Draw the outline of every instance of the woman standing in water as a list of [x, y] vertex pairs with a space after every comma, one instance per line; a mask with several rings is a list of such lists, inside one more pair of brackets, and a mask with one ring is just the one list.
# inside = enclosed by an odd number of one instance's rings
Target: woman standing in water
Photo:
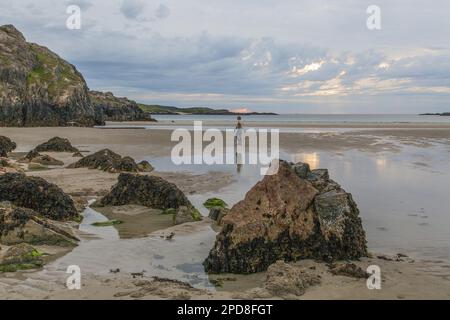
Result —
[[237, 139], [237, 143], [238, 145], [242, 145], [242, 141], [243, 127], [241, 120], [241, 116], [238, 116], [237, 118], [237, 122], [235, 130], [235, 135]]
[[237, 116], [237, 123], [235, 129], [235, 134], [237, 142], [236, 155], [237, 172], [240, 173], [241, 170], [243, 157], [242, 152], [242, 142], [243, 130], [243, 126], [241, 120], [241, 116]]

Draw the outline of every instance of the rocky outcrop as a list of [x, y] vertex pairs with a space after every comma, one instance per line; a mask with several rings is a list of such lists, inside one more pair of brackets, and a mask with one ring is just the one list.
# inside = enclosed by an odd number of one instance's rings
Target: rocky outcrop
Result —
[[67, 126], [71, 125], [82, 126], [100, 125], [104, 123], [102, 113], [93, 106], [90, 100], [86, 83], [83, 77], [75, 67], [45, 47], [32, 43], [27, 43], [21, 32], [11, 25], [0, 26], [0, 126], [32, 127], [37, 126]]
[[55, 220], [78, 220], [79, 216], [75, 207], [73, 200], [57, 186], [39, 177], [29, 177], [20, 173], [7, 173], [0, 176], [0, 201], [8, 201], [19, 207], [29, 208], [37, 212], [44, 217]]
[[69, 140], [64, 138], [56, 137], [54, 137], [43, 143], [39, 145], [35, 148], [35, 151], [40, 152], [78, 152], [79, 150], [75, 147], [73, 147]]
[[109, 172], [139, 172], [140, 169], [134, 160], [130, 157], [124, 157], [108, 149], [103, 149], [91, 155], [86, 156], [74, 163], [68, 166], [68, 168], [84, 168], [97, 169]]
[[106, 121], [157, 121], [151, 117], [150, 113], [144, 112], [138, 105], [135, 101], [130, 100], [126, 98], [122, 98], [116, 97], [110, 92], [106, 92], [90, 91], [89, 94], [91, 100], [95, 108], [102, 112]]
[[0, 136], [0, 157], [7, 157], [8, 153], [12, 151], [16, 148], [16, 143], [10, 140], [12, 139], [9, 138], [4, 136]]
[[156, 176], [138, 175], [126, 173], [123, 173], [119, 175], [117, 184], [113, 186], [111, 190], [108, 194], [98, 201], [98, 205], [110, 205], [115, 206], [131, 204], [141, 205], [162, 210], [170, 208], [176, 209], [182, 206], [192, 207], [192, 205], [181, 190], [176, 185]]
[[326, 170], [295, 169], [303, 164], [292, 164], [281, 160], [277, 174], [265, 177], [246, 194], [245, 199], [236, 204], [222, 220], [223, 228], [217, 236], [215, 244], [204, 263], [206, 271], [213, 273], [229, 272], [236, 273], [249, 273], [262, 271], [277, 260], [293, 261], [308, 258], [326, 261], [345, 259], [354, 259], [367, 255], [365, 235], [357, 207], [350, 194], [345, 192], [338, 184], [330, 179]]
[[41, 217], [38, 213], [30, 209], [18, 207], [12, 207], [0, 202], [0, 243], [8, 246], [24, 243], [35, 245], [46, 245], [69, 246], [74, 246], [78, 240], [70, 231], [69, 227], [59, 226], [57, 222]]

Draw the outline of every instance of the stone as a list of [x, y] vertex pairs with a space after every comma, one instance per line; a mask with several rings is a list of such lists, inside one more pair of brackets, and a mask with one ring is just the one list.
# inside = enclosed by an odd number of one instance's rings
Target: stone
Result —
[[343, 263], [339, 264], [333, 265], [330, 271], [333, 275], [339, 275], [357, 278], [367, 279], [370, 275], [370, 274], [365, 271], [364, 270], [353, 263]]
[[131, 204], [141, 205], [162, 210], [170, 208], [178, 209], [180, 206], [193, 207], [185, 195], [176, 185], [165, 180], [159, 177], [126, 173], [120, 173], [117, 184], [113, 186], [110, 192], [98, 201], [98, 205], [107, 206], [107, 205], [116, 206]]
[[7, 173], [0, 176], [0, 201], [9, 201], [17, 206], [31, 209], [37, 212], [44, 217], [55, 220], [79, 220], [79, 215], [72, 199], [57, 186], [39, 177], [29, 177], [21, 173]]
[[177, 210], [177, 211], [174, 217], [174, 223], [176, 224], [180, 224], [188, 222], [193, 222], [201, 220], [201, 217], [199, 213], [192, 207], [184, 206], [180, 206]]
[[52, 157], [48, 155], [42, 155], [35, 150], [31, 150], [24, 158], [19, 161], [22, 162], [31, 162], [40, 164], [46, 166], [48, 165], [61, 166], [65, 163]]
[[0, 243], [7, 245], [14, 245], [22, 243], [26, 243], [34, 245], [53, 245], [66, 247], [75, 246], [78, 240], [69, 227], [65, 225], [60, 225], [56, 222], [39, 216], [39, 214], [33, 210], [19, 207], [15, 208], [0, 203]]
[[305, 179], [310, 172], [310, 168], [309, 165], [310, 164], [299, 162], [292, 166], [295, 172], [300, 178]]
[[4, 136], [0, 136], [0, 157], [7, 157], [9, 153], [15, 149], [17, 147], [15, 142], [14, 142], [9, 138]]
[[[217, 236], [215, 243], [204, 263], [206, 271], [212, 273], [250, 273], [264, 271], [277, 260], [292, 261], [303, 259], [313, 259], [325, 261], [355, 259], [367, 255], [366, 240], [358, 209], [351, 196], [342, 189], [328, 193], [316, 189], [311, 181], [299, 177], [292, 165], [284, 161], [280, 161], [278, 173], [265, 177], [250, 190], [242, 201], [238, 202], [222, 220], [222, 229]], [[315, 171], [314, 175], [320, 176], [320, 180], [325, 181], [326, 175], [323, 171]]]
[[285, 298], [297, 297], [303, 295], [308, 287], [321, 284], [321, 280], [320, 276], [314, 273], [309, 269], [302, 268], [298, 266], [292, 265], [280, 260], [273, 263], [275, 264], [270, 265], [267, 271], [266, 279], [263, 287], [273, 296]]
[[72, 157], [80, 157], [80, 158], [84, 157], [82, 153], [78, 151], [74, 153], [73, 153]]
[[226, 215], [229, 211], [229, 209], [221, 207], [212, 207], [209, 212], [209, 218], [215, 221], [220, 225], [222, 221], [223, 217], [227, 216]]
[[108, 149], [104, 149], [87, 156], [68, 166], [68, 168], [80, 168], [84, 167], [92, 169], [96, 169], [105, 171], [110, 172], [138, 172], [139, 170], [138, 166], [132, 158], [128, 157], [124, 157]]
[[155, 169], [154, 168], [148, 161], [144, 160], [140, 162], [137, 165], [140, 172], [151, 172]]
[[76, 152], [80, 151], [77, 148], [73, 147], [69, 140], [64, 138], [56, 137], [54, 137], [43, 143], [37, 146], [35, 149], [36, 152]]

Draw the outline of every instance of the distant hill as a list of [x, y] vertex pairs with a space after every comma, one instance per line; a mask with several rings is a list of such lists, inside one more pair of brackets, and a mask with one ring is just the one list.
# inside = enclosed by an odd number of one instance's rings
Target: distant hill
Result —
[[450, 116], [450, 112], [446, 112], [442, 113], [428, 113], [418, 114], [421, 115], [429, 115], [444, 116]]
[[209, 115], [276, 115], [276, 113], [261, 113], [257, 112], [245, 113], [238, 113], [230, 111], [226, 109], [216, 109], [204, 107], [178, 108], [180, 107], [156, 105], [138, 104], [141, 109], [146, 112], [153, 114], [171, 114], [175, 115], [180, 114], [186, 114]]

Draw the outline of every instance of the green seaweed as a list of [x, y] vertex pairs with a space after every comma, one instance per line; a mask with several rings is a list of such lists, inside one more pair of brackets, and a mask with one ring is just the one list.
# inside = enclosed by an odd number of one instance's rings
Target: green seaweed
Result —
[[217, 198], [209, 198], [202, 204], [208, 209], [212, 209], [210, 208], [216, 207], [227, 208], [228, 206], [226, 202], [221, 199]]
[[91, 225], [98, 227], [112, 226], [120, 224], [124, 223], [123, 222], [123, 221], [112, 219], [114, 220], [111, 220], [99, 222], [92, 223]]

